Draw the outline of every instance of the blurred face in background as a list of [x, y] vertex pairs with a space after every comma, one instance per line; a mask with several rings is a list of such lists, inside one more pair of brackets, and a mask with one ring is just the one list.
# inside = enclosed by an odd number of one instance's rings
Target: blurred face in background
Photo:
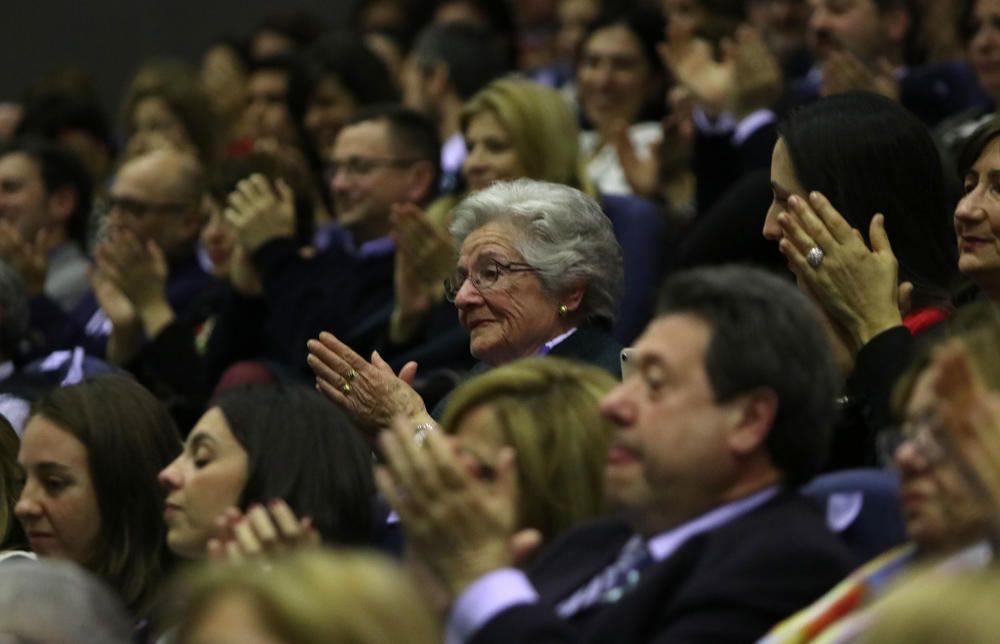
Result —
[[342, 126], [359, 107], [357, 99], [340, 81], [336, 76], [326, 75], [318, 82], [309, 101], [303, 120], [303, 124], [307, 134], [317, 150], [324, 150], [333, 145]]
[[471, 118], [464, 134], [468, 152], [463, 164], [463, 172], [467, 180], [470, 191], [479, 191], [496, 181], [524, 177], [526, 173], [516, 148], [512, 139], [495, 114], [491, 112], [482, 112]]
[[980, 85], [995, 102], [1000, 100], [1000, 0], [977, 0], [973, 7], [970, 39], [968, 49], [969, 60], [973, 67]]
[[580, 104], [585, 115], [595, 129], [603, 129], [620, 120], [630, 124], [639, 118], [649, 93], [653, 72], [644, 57], [640, 40], [623, 25], [613, 25], [594, 31], [584, 43], [577, 71]]
[[571, 63], [575, 60], [579, 46], [583, 38], [588, 24], [598, 17], [600, 6], [597, 0], [562, 0], [557, 7], [557, 14], [559, 26], [556, 38], [556, 49], [558, 58], [567, 63]]
[[822, 61], [831, 51], [845, 50], [854, 54], [863, 62], [871, 64], [882, 51], [884, 46], [884, 37], [882, 19], [874, 0], [809, 0], [812, 11], [808, 23], [808, 32], [809, 43], [815, 55]]
[[928, 368], [918, 377], [904, 412], [904, 440], [894, 452], [894, 462], [900, 473], [901, 480], [900, 489], [902, 508], [908, 536], [922, 550], [932, 553], [945, 554], [978, 539], [983, 535], [989, 513], [986, 505], [964, 480], [955, 464], [945, 453], [934, 437], [935, 414], [938, 402], [933, 383], [933, 373]]
[[247, 85], [247, 102], [244, 114], [244, 123], [248, 137], [255, 139], [272, 139], [279, 142], [288, 143], [295, 140], [293, 123], [287, 108], [286, 99], [288, 87], [288, 73], [282, 70], [272, 69], [262, 69], [251, 72]]

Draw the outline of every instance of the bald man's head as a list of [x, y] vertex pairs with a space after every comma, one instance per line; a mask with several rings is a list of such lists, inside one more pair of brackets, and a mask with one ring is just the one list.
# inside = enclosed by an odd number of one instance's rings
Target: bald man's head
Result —
[[130, 230], [142, 241], [150, 239], [156, 242], [169, 257], [180, 257], [194, 252], [198, 233], [204, 221], [203, 200], [207, 190], [207, 182], [204, 169], [193, 155], [175, 150], [161, 149], [143, 154], [125, 163], [116, 175], [111, 191], [111, 206], [108, 223], [111, 228], [122, 228]]

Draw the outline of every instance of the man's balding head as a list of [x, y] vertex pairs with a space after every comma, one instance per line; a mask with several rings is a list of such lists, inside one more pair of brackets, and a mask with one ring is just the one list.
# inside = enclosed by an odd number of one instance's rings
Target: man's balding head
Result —
[[120, 227], [131, 231], [143, 242], [150, 239], [156, 242], [168, 257], [180, 257], [193, 252], [199, 231], [204, 220], [203, 198], [207, 190], [207, 182], [204, 170], [194, 155], [170, 149], [160, 149], [143, 154], [125, 163], [116, 175], [111, 192], [111, 206], [108, 223], [111, 228]]

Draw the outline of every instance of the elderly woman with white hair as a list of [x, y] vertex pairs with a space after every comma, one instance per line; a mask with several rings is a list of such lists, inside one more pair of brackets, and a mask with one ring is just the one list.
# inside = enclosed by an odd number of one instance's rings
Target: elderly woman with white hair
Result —
[[[620, 346], [609, 333], [623, 279], [622, 254], [610, 222], [594, 200], [578, 190], [563, 185], [522, 179], [508, 182], [499, 182], [468, 197], [455, 209], [450, 230], [460, 248], [456, 271], [445, 283], [446, 295], [455, 304], [461, 325], [470, 333], [470, 353], [481, 362], [472, 369], [473, 374], [527, 356], [550, 355], [571, 358], [601, 367], [620, 377]], [[410, 386], [417, 366], [409, 363], [397, 375], [376, 352], [369, 363], [328, 332], [309, 342], [309, 364], [316, 374], [318, 389], [352, 416], [359, 426], [372, 434], [389, 425], [394, 415], [403, 415], [412, 421], [419, 437], [435, 425], [419, 394]]]

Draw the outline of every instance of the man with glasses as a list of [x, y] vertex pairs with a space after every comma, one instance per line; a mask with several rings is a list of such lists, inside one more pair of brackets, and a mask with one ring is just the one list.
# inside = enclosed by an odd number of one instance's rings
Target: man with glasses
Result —
[[[208, 187], [203, 168], [193, 156], [176, 150], [163, 149], [149, 152], [126, 162], [115, 177], [109, 196], [105, 239], [98, 244], [96, 253], [99, 259], [110, 257], [123, 274], [139, 286], [151, 286], [158, 256], [162, 256], [166, 268], [164, 295], [173, 315], [183, 317], [212, 283], [212, 278], [200, 267], [196, 254], [197, 238], [206, 218], [203, 200]], [[104, 358], [112, 323], [94, 293], [89, 293], [68, 316], [60, 315], [50, 309], [33, 318], [33, 324], [44, 333], [47, 347], [53, 350], [78, 345], [83, 346], [89, 354]], [[142, 321], [134, 315], [120, 315], [117, 319], [131, 318], [136, 344], [142, 341]], [[126, 308], [130, 305], [119, 297], [104, 302], [115, 302]], [[108, 276], [98, 269], [96, 278], [98, 284]], [[129, 291], [119, 283], [116, 290]]]
[[679, 273], [665, 283], [660, 313], [634, 345], [632, 374], [602, 399], [601, 413], [613, 428], [605, 471], [606, 492], [622, 516], [580, 525], [555, 540], [520, 569], [541, 537], [532, 527], [518, 524], [516, 509], [494, 491], [515, 485], [517, 455], [502, 455], [494, 488], [469, 478], [441, 436], [431, 432], [422, 446], [414, 444], [411, 427], [399, 424], [381, 440], [386, 467], [379, 472], [379, 488], [401, 516], [411, 554], [427, 566], [454, 597], [447, 630], [448, 642], [751, 642], [777, 621], [831, 587], [850, 567], [851, 557], [809, 501], [794, 492], [796, 487], [818, 473], [823, 460], [838, 379], [815, 307], [786, 282], [756, 269], [734, 266]]
[[294, 239], [292, 227], [277, 225], [275, 208], [245, 208], [230, 219], [262, 279], [267, 312], [266, 334], [272, 340], [265, 357], [304, 372], [306, 341], [325, 330], [340, 336], [359, 352], [369, 354], [385, 333], [394, 300], [395, 243], [391, 237], [390, 211], [397, 204], [425, 205], [434, 195], [439, 173], [438, 159], [439, 145], [433, 125], [421, 114], [402, 107], [389, 105], [370, 107], [351, 118], [342, 128], [330, 150], [326, 151], [326, 175], [334, 202], [335, 224], [319, 232], [314, 243], [319, 254], [305, 259]]

